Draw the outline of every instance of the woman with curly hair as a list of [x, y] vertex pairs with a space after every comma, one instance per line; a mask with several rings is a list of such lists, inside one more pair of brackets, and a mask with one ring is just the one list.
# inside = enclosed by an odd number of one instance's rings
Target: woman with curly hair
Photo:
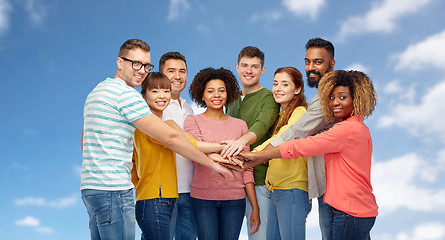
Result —
[[[224, 240], [238, 239], [240, 233], [246, 206], [245, 201], [246, 193], [254, 209], [251, 218], [251, 226], [256, 225], [251, 234], [255, 233], [258, 229], [260, 224], [258, 204], [256, 198], [254, 186], [253, 172], [251, 168], [235, 173], [235, 181], [228, 181], [212, 173], [210, 169], [199, 164], [194, 163], [195, 168], [191, 188], [191, 205], [197, 228], [198, 240], [213, 240], [217, 239]], [[218, 69], [206, 68], [197, 73], [190, 87], [191, 98], [200, 106], [208, 108], [204, 113], [193, 116], [187, 116], [184, 122], [184, 130], [192, 134], [200, 141], [218, 143], [228, 140], [236, 140], [248, 131], [246, 123], [242, 120], [230, 117], [224, 113], [223, 107], [237, 99], [239, 95], [239, 87], [237, 81], [231, 71], [223, 68]]]
[[277, 147], [254, 153], [245, 152], [240, 154], [247, 159], [260, 162], [274, 157], [290, 158], [307, 157], [324, 154], [326, 174], [326, 189], [324, 201], [331, 206], [334, 216], [332, 231], [333, 239], [337, 240], [352, 239], [370, 239], [370, 231], [378, 214], [378, 207], [373, 193], [370, 179], [371, 171], [372, 141], [369, 129], [362, 121], [373, 114], [376, 103], [376, 94], [372, 82], [364, 73], [356, 71], [340, 71], [329, 72], [321, 79], [318, 87], [323, 114], [328, 121], [341, 120], [330, 129], [320, 134], [302, 139], [291, 140]]

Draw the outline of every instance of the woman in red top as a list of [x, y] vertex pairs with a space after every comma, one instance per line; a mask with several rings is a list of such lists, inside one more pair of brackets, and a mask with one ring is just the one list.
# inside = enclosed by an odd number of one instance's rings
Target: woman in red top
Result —
[[372, 142], [370, 133], [363, 120], [371, 115], [375, 107], [376, 101], [376, 95], [372, 82], [364, 73], [356, 71], [340, 71], [329, 72], [320, 81], [318, 89], [323, 113], [327, 121], [341, 120], [330, 129], [320, 134], [302, 139], [291, 140], [277, 147], [254, 153], [244, 152], [240, 154], [247, 159], [260, 162], [270, 158], [281, 157], [286, 159], [290, 158], [307, 157], [324, 154], [326, 174], [326, 189], [324, 201], [331, 206], [334, 214], [333, 227], [333, 236], [334, 240], [355, 239], [370, 239], [370, 231], [378, 214], [378, 208], [372, 189], [370, 179], [372, 151]]

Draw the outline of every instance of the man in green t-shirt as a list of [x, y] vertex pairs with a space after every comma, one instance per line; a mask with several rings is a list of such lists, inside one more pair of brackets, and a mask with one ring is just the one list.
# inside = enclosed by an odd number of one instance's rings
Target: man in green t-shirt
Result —
[[[239, 99], [227, 107], [226, 113], [230, 116], [245, 120], [250, 131], [237, 140], [229, 143], [220, 154], [224, 157], [236, 155], [243, 150], [245, 146], [250, 145], [250, 149], [253, 149], [269, 138], [273, 130], [274, 123], [278, 116], [279, 110], [279, 105], [275, 102], [272, 92], [266, 88], [263, 88], [260, 83], [260, 76], [265, 72], [264, 61], [264, 53], [260, 51], [257, 47], [247, 46], [241, 50], [238, 56], [238, 63], [236, 67], [241, 84], [242, 92]], [[260, 214], [261, 225], [258, 232], [248, 238], [251, 240], [260, 239], [266, 239], [266, 230], [270, 195], [265, 185], [265, 180], [268, 164], [266, 163], [254, 167], [255, 189], [259, 206], [251, 206], [250, 202], [246, 200], [246, 213], [248, 229], [251, 229], [250, 217], [252, 213], [256, 214]]]

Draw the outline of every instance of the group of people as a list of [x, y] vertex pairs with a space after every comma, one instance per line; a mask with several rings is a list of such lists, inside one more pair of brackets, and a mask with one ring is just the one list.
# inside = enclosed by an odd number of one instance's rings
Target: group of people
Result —
[[[187, 84], [187, 65], [185, 57], [178, 52], [167, 52], [159, 60], [159, 72], [154, 72], [148, 44], [138, 39], [129, 39], [121, 46], [117, 60], [117, 70], [114, 78], [108, 78], [97, 85], [87, 97], [84, 110], [84, 123], [81, 142], [83, 154], [81, 178], [81, 195], [88, 212], [91, 239], [135, 239], [135, 221], [142, 231], [141, 239], [238, 239], [245, 216], [250, 240], [277, 239], [306, 239], [306, 219], [311, 209], [311, 200], [318, 197], [319, 223], [323, 240], [340, 239], [370, 239], [370, 231], [374, 224], [378, 209], [370, 181], [372, 145], [370, 133], [363, 120], [372, 114], [376, 103], [376, 94], [372, 83], [365, 73], [354, 71], [335, 70], [334, 47], [330, 41], [315, 37], [306, 43], [305, 69], [308, 86], [317, 88], [318, 92], [308, 105], [305, 98], [303, 75], [294, 67], [279, 67], [274, 74], [272, 90], [262, 87], [260, 79], [265, 70], [263, 53], [257, 47], [247, 46], [240, 51], [236, 68], [241, 85], [229, 69], [204, 68], [196, 74], [189, 88], [191, 99], [206, 110], [201, 114], [194, 115], [192, 107], [180, 96]], [[133, 88], [141, 86], [140, 94]]]

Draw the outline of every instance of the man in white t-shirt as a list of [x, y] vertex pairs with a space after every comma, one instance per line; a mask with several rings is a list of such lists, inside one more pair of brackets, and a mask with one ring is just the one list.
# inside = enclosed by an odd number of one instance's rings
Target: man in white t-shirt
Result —
[[[194, 168], [192, 162], [188, 159], [176, 153], [176, 161], [179, 197], [176, 202], [172, 215], [171, 228], [171, 239], [183, 240], [194, 239], [197, 237], [196, 230], [190, 205], [190, 184], [192, 180]], [[173, 120], [183, 129], [184, 119], [189, 115], [194, 115], [193, 110], [190, 105], [186, 103], [185, 99], [180, 97], [181, 92], [185, 89], [187, 81], [187, 66], [185, 57], [180, 52], [166, 52], [161, 58], [159, 62], [159, 70], [163, 73], [170, 79], [172, 88], [171, 93], [172, 97], [169, 104], [163, 113], [163, 120]]]

